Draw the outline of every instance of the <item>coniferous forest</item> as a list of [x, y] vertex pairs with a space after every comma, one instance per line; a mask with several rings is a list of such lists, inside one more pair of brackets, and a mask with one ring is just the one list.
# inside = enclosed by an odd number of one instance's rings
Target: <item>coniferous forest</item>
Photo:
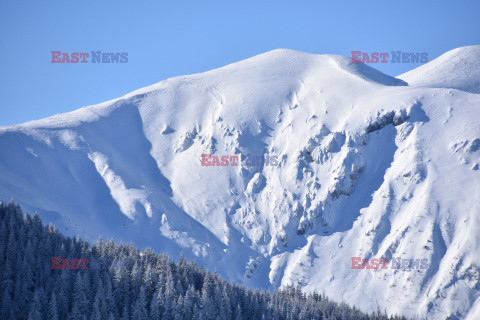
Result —
[[13, 203], [0, 203], [0, 319], [55, 320], [59, 319], [78, 320], [116, 319], [127, 320], [167, 319], [171, 320], [186, 319], [341, 319], [406, 319], [402, 317], [390, 317], [379, 311], [373, 314], [366, 314], [344, 303], [336, 303], [317, 293], [306, 294], [298, 288], [288, 288], [272, 292], [249, 289], [225, 280], [215, 273], [208, 272], [194, 263], [181, 258], [177, 263], [164, 254], [158, 254], [149, 249], [140, 251], [131, 244], [116, 244], [112, 241], [99, 240], [93, 245], [79, 238], [67, 237], [58, 232], [53, 225], [45, 226], [37, 215], [33, 216], [23, 213], [20, 207]]

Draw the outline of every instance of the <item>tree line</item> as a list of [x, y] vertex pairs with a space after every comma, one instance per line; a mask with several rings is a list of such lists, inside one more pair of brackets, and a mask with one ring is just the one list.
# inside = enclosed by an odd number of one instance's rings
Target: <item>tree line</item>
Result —
[[[118, 244], [100, 239], [92, 245], [78, 237], [68, 237], [62, 234], [52, 225], [44, 225], [38, 215], [24, 214], [20, 206], [12, 202], [8, 204], [1, 202], [0, 210], [0, 319], [56, 320], [60, 319], [73, 320], [156, 320], [160, 319], [171, 320], [189, 319], [234, 320], [246, 319], [273, 320], [312, 319], [398, 320], [406, 318], [395, 316], [389, 317], [380, 311], [368, 314], [346, 304], [330, 301], [324, 294], [302, 292], [300, 288], [286, 288], [272, 292], [265, 290], [252, 289], [227, 281], [218, 275], [182, 258], [175, 262], [165, 254], [157, 254], [152, 249], [139, 250], [132, 244]], [[75, 259], [83, 259], [83, 265], [89, 268], [72, 267]]]

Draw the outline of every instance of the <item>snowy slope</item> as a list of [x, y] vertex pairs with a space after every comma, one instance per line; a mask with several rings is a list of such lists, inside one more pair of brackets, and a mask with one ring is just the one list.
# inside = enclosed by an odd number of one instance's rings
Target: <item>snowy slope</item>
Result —
[[[406, 86], [404, 81], [387, 76], [363, 64], [350, 64], [350, 58], [331, 55], [314, 55], [288, 50], [276, 50], [210, 72], [169, 79], [109, 102], [26, 124], [0, 128], [0, 198], [13, 198], [31, 211], [37, 210], [44, 220], [54, 222], [61, 230], [95, 239], [99, 236], [133, 242], [178, 256], [180, 252], [229, 278], [251, 286], [274, 287], [299, 283], [306, 289], [324, 292], [333, 298], [354, 304], [368, 311], [381, 307], [390, 313], [441, 318], [451, 314], [461, 317], [470, 312], [474, 317], [480, 303], [480, 95], [449, 89]], [[430, 266], [427, 270], [351, 270], [351, 257], [380, 258], [428, 259]], [[202, 154], [229, 155], [247, 154], [277, 156], [279, 165], [201, 166]], [[473, 86], [480, 77], [468, 73], [464, 86]], [[478, 55], [478, 46], [468, 54]], [[461, 54], [458, 59], [474, 59]]]
[[480, 45], [476, 45], [458, 48], [445, 53], [436, 59], [415, 69], [401, 75], [397, 78], [407, 81], [409, 85], [414, 86], [441, 88], [452, 88], [478, 94], [480, 93]]

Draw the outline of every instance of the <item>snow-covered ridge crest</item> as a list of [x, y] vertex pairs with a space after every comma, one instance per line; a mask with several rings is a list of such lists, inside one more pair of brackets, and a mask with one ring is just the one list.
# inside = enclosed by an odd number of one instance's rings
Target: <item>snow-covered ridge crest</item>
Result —
[[480, 94], [480, 45], [474, 45], [454, 49], [445, 53], [436, 59], [415, 69], [398, 76], [398, 78], [406, 81], [412, 86], [442, 88], [449, 88], [456, 89], [472, 93]]
[[[332, 68], [336, 67], [363, 79], [388, 85], [407, 85], [403, 81], [384, 74], [364, 64], [351, 64], [351, 58], [337, 55], [316, 55], [288, 49], [277, 49], [272, 51], [204, 73], [171, 78], [150, 86], [132, 92], [122, 97], [95, 105], [86, 107], [64, 114], [60, 114], [44, 119], [32, 121], [24, 124], [0, 127], [0, 131], [15, 128], [56, 127], [74, 126], [82, 122], [88, 122], [95, 121], [102, 117], [108, 116], [112, 109], [119, 106], [122, 102], [140, 99], [145, 95], [149, 94], [182, 84], [205, 80], [210, 78], [235, 76], [248, 80], [249, 76], [265, 77], [272, 78], [279, 75], [299, 74], [309, 70], [313, 67], [321, 72], [332, 72]], [[257, 67], [262, 64], [262, 68]]]
[[[322, 291], [335, 299], [348, 301], [366, 310], [376, 310], [377, 305], [389, 312], [416, 316], [433, 315], [439, 319], [449, 314], [466, 315], [479, 301], [478, 275], [480, 268], [479, 230], [480, 140], [480, 95], [457, 90], [411, 86], [362, 64], [352, 64], [349, 58], [332, 55], [316, 55], [281, 49], [204, 73], [169, 79], [109, 102], [26, 124], [0, 128], [0, 196], [5, 199], [13, 197], [29, 211], [38, 211], [44, 220], [54, 222], [63, 231], [95, 238], [100, 235], [151, 247], [178, 257], [180, 253], [231, 279], [253, 286], [272, 287], [299, 283], [308, 290]], [[351, 257], [428, 259], [430, 267], [421, 271], [375, 270], [356, 270], [351, 268]], [[252, 165], [212, 167], [201, 166], [202, 153], [220, 155], [276, 155], [279, 166]]]

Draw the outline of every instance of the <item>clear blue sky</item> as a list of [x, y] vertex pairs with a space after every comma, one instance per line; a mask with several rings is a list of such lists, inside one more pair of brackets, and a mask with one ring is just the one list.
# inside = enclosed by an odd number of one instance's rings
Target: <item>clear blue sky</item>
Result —
[[[42, 118], [115, 98], [137, 89], [174, 76], [203, 72], [277, 48], [288, 48], [313, 53], [331, 53], [351, 56], [352, 49], [368, 52], [380, 51], [428, 52], [429, 61], [452, 48], [480, 43], [480, 1], [391, 1], [354, 1], [334, 0], [318, 1], [286, 0], [156, 1], [37, 1], [0, 0], [0, 125], [14, 124]], [[52, 49], [67, 52], [89, 52], [95, 50], [106, 52], [128, 52], [128, 64], [54, 64], [50, 62]], [[398, 75], [420, 64], [389, 64], [371, 64], [389, 75]]]

